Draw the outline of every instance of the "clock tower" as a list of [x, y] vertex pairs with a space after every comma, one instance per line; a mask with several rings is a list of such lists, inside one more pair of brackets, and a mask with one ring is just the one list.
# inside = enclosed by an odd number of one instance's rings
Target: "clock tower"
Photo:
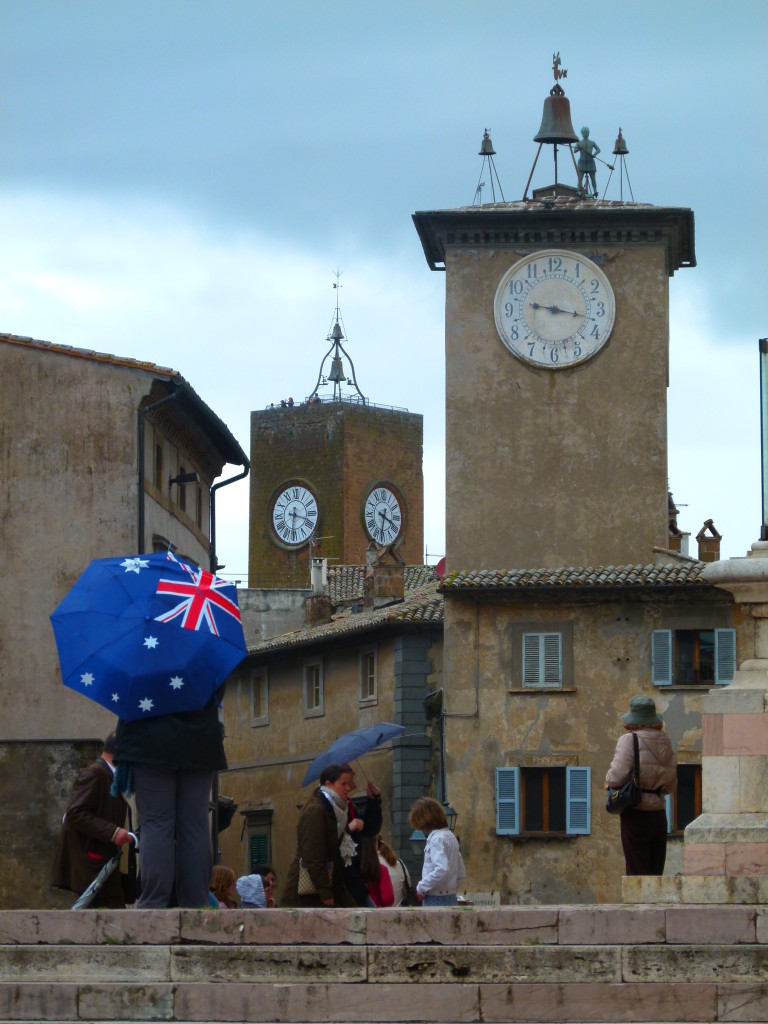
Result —
[[689, 209], [600, 200], [558, 183], [519, 201], [416, 213], [413, 218], [430, 268], [446, 273], [446, 570], [648, 564], [654, 547], [668, 546], [667, 407], [669, 324], [668, 282], [676, 269], [695, 265], [693, 213]]
[[360, 392], [351, 358], [343, 345], [344, 336], [338, 305], [328, 340], [331, 346], [322, 359], [316, 385], [307, 398], [297, 403], [291, 398], [251, 414], [251, 476], [249, 542], [249, 588], [308, 588], [312, 556], [326, 556], [331, 563], [365, 565], [367, 550], [372, 541], [382, 547], [393, 544], [406, 565], [423, 562], [423, 417], [405, 410], [374, 405]]

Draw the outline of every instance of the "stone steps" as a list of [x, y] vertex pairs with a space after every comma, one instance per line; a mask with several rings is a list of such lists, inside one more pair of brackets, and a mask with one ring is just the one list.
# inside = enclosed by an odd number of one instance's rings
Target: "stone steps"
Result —
[[142, 1021], [419, 1022], [567, 1022], [768, 1021], [768, 905], [504, 907], [494, 909], [238, 911], [0, 911], [0, 1021]]

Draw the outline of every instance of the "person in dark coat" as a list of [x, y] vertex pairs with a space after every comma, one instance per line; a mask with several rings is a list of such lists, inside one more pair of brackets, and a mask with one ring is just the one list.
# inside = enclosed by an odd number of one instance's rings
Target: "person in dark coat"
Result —
[[224, 687], [201, 710], [118, 723], [115, 756], [117, 767], [116, 786], [126, 792], [135, 791], [141, 834], [140, 881], [139, 908], [166, 908], [174, 901], [179, 907], [206, 908], [213, 865], [213, 852], [209, 813], [213, 785], [216, 773], [227, 768], [223, 744], [223, 728], [219, 721], [218, 706]]
[[[366, 790], [367, 799], [362, 818], [357, 818], [357, 814], [353, 801], [349, 799], [349, 820], [348, 829], [355, 845], [355, 852], [350, 861], [345, 863], [344, 874], [346, 887], [359, 907], [372, 907], [376, 905], [371, 897], [368, 886], [361, 873], [359, 839], [377, 837], [381, 829], [383, 817], [380, 789], [369, 779]], [[350, 765], [345, 763], [341, 768], [349, 773], [351, 781], [351, 790], [355, 789], [355, 774]]]
[[[352, 776], [339, 765], [329, 765], [321, 771], [320, 785], [307, 800], [300, 813], [297, 829], [297, 853], [289, 868], [281, 901], [281, 907], [353, 907], [357, 904], [346, 888], [344, 876], [344, 861], [354, 856], [355, 849], [347, 829], [349, 818], [348, 798], [352, 788]], [[300, 859], [304, 863], [316, 890], [314, 894], [298, 895]]]
[[[126, 843], [134, 841], [132, 834], [125, 828], [129, 814], [127, 803], [121, 795], [113, 796], [110, 792], [114, 771], [112, 763], [116, 733], [112, 732], [106, 739], [101, 756], [78, 774], [68, 802], [54, 858], [52, 884], [80, 895], [93, 881], [104, 866]], [[124, 908], [126, 904], [119, 870], [115, 870], [104, 883], [90, 904], [93, 908]]]

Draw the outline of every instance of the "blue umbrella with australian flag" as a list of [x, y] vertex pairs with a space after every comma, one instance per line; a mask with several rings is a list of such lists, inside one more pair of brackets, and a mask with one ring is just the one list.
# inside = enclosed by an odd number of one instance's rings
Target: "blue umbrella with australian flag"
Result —
[[69, 687], [99, 703], [126, 721], [200, 709], [247, 654], [234, 585], [169, 552], [93, 560], [51, 616], [63, 681]]

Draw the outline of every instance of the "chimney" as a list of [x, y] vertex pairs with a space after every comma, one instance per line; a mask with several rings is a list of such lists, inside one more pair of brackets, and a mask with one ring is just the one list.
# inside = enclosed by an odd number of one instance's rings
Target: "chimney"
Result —
[[720, 560], [720, 544], [722, 537], [714, 526], [712, 519], [707, 519], [696, 537], [698, 544], [698, 559], [702, 562], [714, 562]]
[[327, 585], [327, 574], [328, 562], [327, 558], [319, 556], [313, 556], [311, 564], [311, 587], [313, 594], [321, 594]]
[[668, 490], [668, 547], [671, 551], [681, 552], [682, 538], [682, 533], [677, 524], [678, 510], [673, 499], [672, 492]]

